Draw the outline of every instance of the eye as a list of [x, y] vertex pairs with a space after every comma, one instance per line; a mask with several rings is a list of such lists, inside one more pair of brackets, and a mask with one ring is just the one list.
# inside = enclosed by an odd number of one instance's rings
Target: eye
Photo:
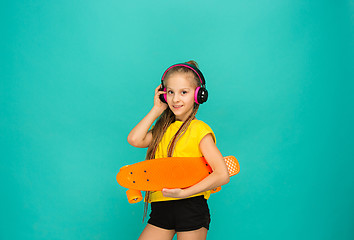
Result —
[[173, 92], [174, 91], [170, 90], [166, 93], [171, 94], [173, 94]]
[[182, 95], [184, 95], [188, 93], [188, 91], [182, 91]]

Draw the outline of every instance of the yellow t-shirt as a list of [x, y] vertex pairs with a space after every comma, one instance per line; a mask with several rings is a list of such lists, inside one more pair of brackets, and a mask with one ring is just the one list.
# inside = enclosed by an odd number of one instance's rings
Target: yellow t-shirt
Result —
[[[200, 141], [210, 132], [215, 142], [216, 141], [215, 136], [211, 128], [207, 124], [200, 120], [194, 119], [184, 134], [177, 142], [172, 157], [201, 157], [203, 156], [200, 150], [199, 145]], [[170, 125], [166, 131], [160, 143], [159, 144], [155, 154], [155, 158], [167, 158], [168, 145], [170, 141], [179, 129], [183, 122], [179, 121], [176, 121]], [[163, 196], [161, 191], [156, 191], [151, 193], [150, 202], [165, 201], [174, 200], [178, 200], [178, 198], [168, 198]], [[211, 191], [209, 190], [189, 197], [204, 195], [205, 200], [209, 198]]]

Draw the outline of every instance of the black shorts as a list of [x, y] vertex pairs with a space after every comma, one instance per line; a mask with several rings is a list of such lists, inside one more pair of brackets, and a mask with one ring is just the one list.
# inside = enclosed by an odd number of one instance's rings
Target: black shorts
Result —
[[178, 200], [155, 202], [151, 203], [151, 211], [150, 218], [148, 221], [149, 224], [165, 229], [170, 230], [174, 230], [177, 232], [190, 231], [199, 229], [204, 227], [209, 231], [209, 225], [211, 220], [210, 217], [209, 206], [208, 208], [207, 200], [202, 196], [198, 196], [190, 198]]

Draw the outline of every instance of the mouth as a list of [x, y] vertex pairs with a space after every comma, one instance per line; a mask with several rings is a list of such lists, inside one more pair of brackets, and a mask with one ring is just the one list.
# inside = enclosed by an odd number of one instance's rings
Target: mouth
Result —
[[173, 105], [174, 110], [175, 109], [179, 109], [183, 107], [183, 105]]

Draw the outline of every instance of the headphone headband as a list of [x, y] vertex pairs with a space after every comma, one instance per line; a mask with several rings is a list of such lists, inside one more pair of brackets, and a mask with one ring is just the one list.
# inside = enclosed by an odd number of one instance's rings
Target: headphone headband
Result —
[[199, 69], [193, 65], [192, 64], [184, 63], [178, 63], [180, 64], [175, 64], [169, 67], [164, 73], [161, 80], [163, 82], [165, 76], [167, 72], [171, 69], [175, 67], [180, 66], [186, 67], [192, 70], [198, 77], [200, 81], [202, 86], [205, 86], [206, 82], [205, 84], [205, 79], [203, 75]]

